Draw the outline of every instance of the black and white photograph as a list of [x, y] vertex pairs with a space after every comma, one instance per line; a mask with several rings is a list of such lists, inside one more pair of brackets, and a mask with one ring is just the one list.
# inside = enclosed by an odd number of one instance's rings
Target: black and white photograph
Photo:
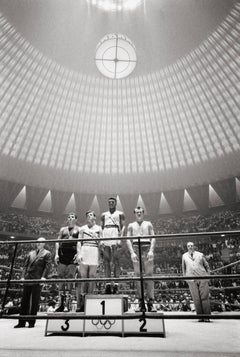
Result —
[[0, 0], [0, 357], [238, 357], [240, 353], [240, 42], [240, 0]]

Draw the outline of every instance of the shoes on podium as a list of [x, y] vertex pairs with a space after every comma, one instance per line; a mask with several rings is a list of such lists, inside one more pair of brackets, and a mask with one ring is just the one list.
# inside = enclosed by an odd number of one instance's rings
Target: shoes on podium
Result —
[[55, 309], [55, 312], [63, 312], [65, 309], [65, 295], [61, 295], [60, 301], [60, 305]]
[[118, 282], [117, 284], [116, 282], [113, 287], [113, 289], [112, 293], [114, 294], [118, 294], [119, 290], [118, 292], [119, 286]]
[[119, 285], [118, 283], [114, 283], [113, 286], [111, 283], [107, 283], [106, 285], [104, 294], [110, 295], [113, 294], [118, 294], [119, 292]]
[[139, 302], [139, 306], [135, 309], [135, 312], [146, 312], [147, 310], [145, 304], [145, 302]]
[[153, 299], [149, 299], [147, 303], [148, 312], [156, 312], [156, 309], [154, 308], [153, 301], [154, 303]]
[[109, 295], [112, 294], [111, 285], [109, 282], [108, 284], [106, 284], [105, 290], [105, 294]]
[[80, 294], [78, 298], [78, 305], [76, 311], [77, 312], [84, 312], [85, 300], [85, 296], [84, 294]]
[[77, 307], [76, 312], [84, 312], [84, 306], [80, 307], [82, 308], [78, 308]]

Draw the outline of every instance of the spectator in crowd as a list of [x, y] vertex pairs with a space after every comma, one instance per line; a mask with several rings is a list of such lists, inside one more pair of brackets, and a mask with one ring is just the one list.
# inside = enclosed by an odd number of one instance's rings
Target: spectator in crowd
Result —
[[47, 312], [55, 312], [56, 308], [56, 301], [54, 300], [50, 300], [47, 304]]
[[[103, 238], [119, 238], [123, 236], [125, 227], [125, 218], [124, 213], [116, 209], [117, 203], [117, 199], [114, 197], [109, 197], [108, 202], [109, 210], [101, 214], [101, 225], [103, 232]], [[112, 268], [114, 277], [118, 278], [120, 274], [119, 249], [121, 245], [121, 240], [104, 240], [101, 245], [103, 256], [103, 260], [105, 275], [107, 278], [111, 278]], [[111, 284], [106, 284], [106, 294], [111, 294]], [[115, 292], [117, 292], [118, 285], [115, 283], [114, 288]]]
[[[154, 234], [152, 223], [144, 220], [144, 209], [139, 206], [134, 209], [136, 220], [128, 225], [127, 234], [128, 237], [140, 237], [141, 250], [143, 266], [145, 271], [146, 276], [153, 276], [155, 238], [148, 238], [145, 236], [153, 236]], [[127, 245], [130, 252], [134, 270], [136, 276], [140, 275], [139, 255], [138, 244], [138, 238], [127, 239]], [[154, 294], [154, 285], [153, 281], [149, 280], [146, 282], [147, 288], [147, 292], [148, 300], [147, 304], [148, 308], [148, 312], [153, 310]], [[140, 301], [140, 310], [145, 312], [145, 306], [144, 299], [141, 293], [140, 287], [140, 283], [138, 281], [137, 286], [138, 297]]]
[[[198, 276], [202, 276], [210, 274], [210, 270], [209, 265], [206, 259], [202, 253], [195, 251], [193, 242], [188, 242], [187, 245], [188, 252], [184, 253], [182, 257], [182, 270], [184, 276], [196, 276], [196, 279], [192, 280], [187, 280], [189, 287], [194, 303], [197, 315], [201, 315], [204, 314], [209, 315], [211, 312], [210, 308], [209, 287], [208, 281], [205, 279], [197, 279]], [[200, 318], [198, 322], [210, 322], [209, 318], [205, 319]]]
[[20, 312], [20, 307], [21, 299], [15, 298], [12, 299], [10, 298], [5, 306], [4, 310], [6, 314], [10, 315], [13, 314], [19, 314]]
[[[40, 279], [45, 280], [50, 272], [51, 264], [51, 253], [44, 248], [46, 239], [42, 237], [39, 237], [36, 244], [36, 249], [29, 253], [24, 266], [23, 275], [23, 280], [36, 279]], [[38, 283], [34, 283], [30, 284], [25, 284], [23, 290], [23, 294], [21, 302], [20, 315], [36, 315], [38, 310], [40, 297], [41, 293], [42, 285]], [[26, 326], [26, 320], [20, 319], [17, 325], [14, 326], [14, 328], [21, 328]], [[28, 321], [29, 325], [29, 328], [34, 328], [36, 320], [32, 319]]]

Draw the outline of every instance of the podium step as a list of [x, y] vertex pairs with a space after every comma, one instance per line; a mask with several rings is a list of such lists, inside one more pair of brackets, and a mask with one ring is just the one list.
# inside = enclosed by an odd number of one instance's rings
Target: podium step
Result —
[[[56, 334], [67, 335], [72, 334], [83, 335], [84, 327], [84, 320], [82, 319], [73, 319], [73, 317], [80, 316], [84, 316], [84, 313], [74, 313], [66, 312], [64, 317], [61, 319], [47, 319], [46, 323], [45, 332], [45, 336], [47, 336], [50, 334]], [[64, 314], [61, 312], [57, 312], [51, 313], [53, 312], [49, 313], [48, 314], [49, 317], [54, 316], [61, 316]]]
[[[52, 334], [60, 334], [62, 335], [77, 334], [81, 336], [94, 335], [115, 335], [124, 337], [131, 336], [148, 336], [165, 337], [166, 335], [165, 331], [164, 318], [162, 313], [147, 313], [145, 316], [140, 313], [124, 312], [126, 304], [126, 296], [120, 295], [87, 295], [85, 301], [85, 313], [77, 313], [67, 312], [62, 319], [48, 319], [46, 323], [45, 336]], [[49, 316], [57, 316], [62, 317], [64, 313], [49, 313]], [[83, 319], [86, 315], [93, 318]], [[76, 319], [77, 316], [82, 316], [82, 319]], [[121, 317], [121, 319], [115, 318], [117, 317]]]

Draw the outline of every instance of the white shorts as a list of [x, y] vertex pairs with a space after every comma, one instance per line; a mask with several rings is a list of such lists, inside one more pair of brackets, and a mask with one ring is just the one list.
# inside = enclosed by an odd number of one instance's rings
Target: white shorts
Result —
[[83, 245], [81, 249], [82, 260], [81, 264], [88, 265], [99, 265], [99, 252], [98, 247]]
[[[118, 238], [119, 237], [118, 230], [117, 228], [113, 227], [111, 228], [104, 228], [103, 233], [103, 237], [106, 238], [116, 238], [114, 237]], [[103, 241], [103, 242], [105, 246], [109, 246], [116, 245], [118, 241], [116, 240], [105, 240], [107, 241]]]

